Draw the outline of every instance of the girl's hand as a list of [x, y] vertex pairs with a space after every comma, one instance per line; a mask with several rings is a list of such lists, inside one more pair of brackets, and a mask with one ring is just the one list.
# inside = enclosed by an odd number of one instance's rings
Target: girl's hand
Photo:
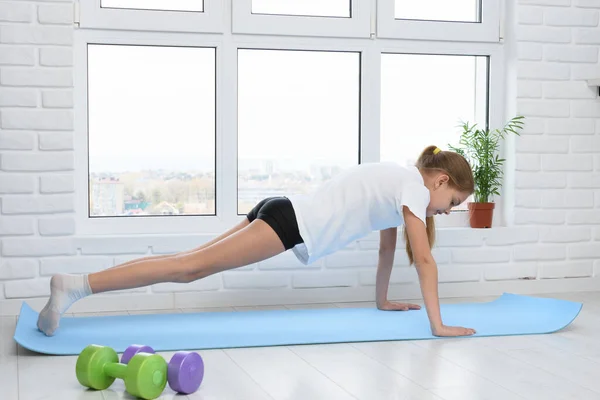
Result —
[[444, 337], [465, 336], [469, 336], [475, 334], [476, 332], [474, 329], [461, 327], [449, 326], [443, 325], [437, 328], [432, 328], [432, 332], [434, 336]]
[[402, 303], [386, 301], [383, 305], [377, 307], [381, 310], [392, 311], [407, 311], [412, 309], [417, 310], [421, 309], [421, 306], [414, 304], [406, 303]]

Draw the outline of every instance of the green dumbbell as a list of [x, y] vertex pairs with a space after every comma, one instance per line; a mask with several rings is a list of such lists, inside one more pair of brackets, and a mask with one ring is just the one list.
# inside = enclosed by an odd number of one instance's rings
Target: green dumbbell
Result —
[[102, 391], [112, 385], [116, 378], [122, 379], [125, 383], [126, 391], [132, 395], [148, 400], [154, 399], [160, 396], [167, 384], [167, 362], [159, 355], [144, 353], [138, 353], [126, 364], [120, 363], [117, 353], [111, 348], [97, 345], [88, 345], [80, 354], [76, 363], [76, 375], [79, 382], [86, 387]]

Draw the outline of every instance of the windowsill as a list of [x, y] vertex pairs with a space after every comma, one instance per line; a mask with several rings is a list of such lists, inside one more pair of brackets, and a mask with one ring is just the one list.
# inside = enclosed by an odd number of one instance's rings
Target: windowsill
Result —
[[447, 215], [435, 216], [435, 222], [436, 230], [450, 230], [454, 229], [461, 230], [465, 229], [480, 230], [487, 230], [496, 228], [506, 228], [507, 226], [503, 220], [499, 204], [497, 204], [493, 217], [492, 226], [491, 228], [471, 228], [469, 220], [469, 210], [456, 210]]
[[473, 228], [469, 226], [454, 226], [440, 227], [436, 226], [437, 231], [441, 230], [446, 231], [453, 231], [453, 230], [462, 232], [466, 230], [480, 231], [484, 232], [487, 231], [503, 229], [508, 229], [511, 227], [503, 226], [493, 226], [489, 228]]

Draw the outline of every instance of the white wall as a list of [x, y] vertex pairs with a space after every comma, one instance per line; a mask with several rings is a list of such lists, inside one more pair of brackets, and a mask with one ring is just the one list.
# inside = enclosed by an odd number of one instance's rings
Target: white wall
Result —
[[[514, 206], [509, 206], [508, 225], [487, 230], [457, 229], [439, 230], [438, 246], [434, 252], [440, 271], [440, 296], [498, 295], [503, 292], [528, 293], [599, 289], [600, 263], [595, 260], [600, 254], [600, 139], [600, 103], [596, 89], [587, 88], [585, 78], [600, 78], [598, 59], [600, 0], [518, 0], [508, 0], [507, 55], [514, 50], [515, 58], [508, 57], [508, 109], [527, 116], [527, 128], [515, 145], [516, 153], [506, 165], [515, 167], [506, 174], [516, 183], [507, 186], [507, 199], [514, 199]], [[73, 36], [71, 0], [33, 1], [8, 0], [0, 3], [0, 314], [17, 314], [23, 299], [40, 309], [49, 294], [49, 277], [56, 272], [85, 273], [99, 270], [145, 254], [166, 253], [188, 249], [210, 239], [206, 236], [132, 237], [77, 237], [74, 214], [75, 190], [73, 174]], [[309, 267], [300, 265], [290, 252], [265, 262], [215, 276], [187, 285], [165, 284], [124, 293], [93, 296], [76, 304], [70, 311], [134, 309], [373, 300], [378, 239], [376, 233]], [[402, 242], [399, 244], [389, 297], [418, 298], [420, 293], [414, 268], [407, 268]]]

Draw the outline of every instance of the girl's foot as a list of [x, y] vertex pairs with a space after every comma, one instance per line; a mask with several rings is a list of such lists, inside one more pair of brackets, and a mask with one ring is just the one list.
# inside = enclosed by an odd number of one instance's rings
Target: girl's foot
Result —
[[58, 327], [61, 316], [73, 303], [80, 299], [92, 294], [88, 281], [88, 275], [83, 275], [58, 274], [51, 277], [51, 295], [46, 305], [40, 313], [37, 325], [39, 330], [48, 336], [52, 336]]

